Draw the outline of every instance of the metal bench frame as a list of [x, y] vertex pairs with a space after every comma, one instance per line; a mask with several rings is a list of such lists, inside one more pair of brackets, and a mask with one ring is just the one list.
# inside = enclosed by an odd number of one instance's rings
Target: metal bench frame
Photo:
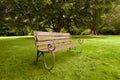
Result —
[[[65, 33], [51, 32], [46, 32], [34, 31], [35, 44], [37, 48], [37, 54], [35, 62], [36, 65], [38, 61], [38, 59], [42, 54], [43, 58], [43, 61], [45, 69], [50, 71], [52, 68], [53, 70], [53, 68], [55, 64], [55, 56], [54, 52], [58, 51], [59, 50], [68, 49], [68, 50], [72, 48], [73, 47], [80, 45], [82, 46], [82, 42], [83, 44], [83, 40], [79, 40], [79, 44], [72, 43], [72, 41], [69, 33]], [[45, 57], [44, 54], [46, 53], [50, 53], [52, 56], [52, 66], [50, 67], [47, 66]], [[39, 48], [41, 47], [38, 47], [43, 45], [48, 45], [44, 48]], [[57, 44], [62, 43], [62, 45], [60, 44], [61, 45], [57, 45], [55, 44], [59, 43]], [[82, 51], [82, 47], [81, 47], [80, 53]]]

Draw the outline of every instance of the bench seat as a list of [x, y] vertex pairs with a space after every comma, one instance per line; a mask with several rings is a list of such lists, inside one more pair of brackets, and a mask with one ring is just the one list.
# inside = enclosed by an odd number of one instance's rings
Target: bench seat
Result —
[[[69, 44], [65, 44], [57, 46], [56, 47], [54, 51], [55, 52], [61, 50], [63, 50], [71, 48], [79, 45], [80, 44], [71, 43]], [[47, 49], [49, 48], [41, 48], [43, 49], [39, 48], [38, 47], [38, 51], [43, 52], [51, 52]]]

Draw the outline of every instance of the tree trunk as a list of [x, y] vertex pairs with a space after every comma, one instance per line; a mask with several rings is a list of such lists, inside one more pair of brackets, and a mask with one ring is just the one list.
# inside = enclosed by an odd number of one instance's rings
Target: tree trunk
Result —
[[91, 29], [91, 34], [93, 35], [97, 35], [97, 30], [93, 29]]
[[53, 31], [58, 32], [60, 32], [61, 29], [58, 28], [54, 28]]

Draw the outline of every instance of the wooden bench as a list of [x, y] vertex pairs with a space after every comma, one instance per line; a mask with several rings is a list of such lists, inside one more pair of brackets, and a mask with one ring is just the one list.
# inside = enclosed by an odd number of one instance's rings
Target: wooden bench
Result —
[[[35, 44], [37, 48], [37, 55], [35, 63], [37, 64], [39, 56], [42, 55], [43, 55], [43, 60], [45, 69], [50, 70], [54, 67], [55, 61], [55, 59], [54, 52], [65, 49], [69, 49], [75, 46], [79, 46], [79, 44], [76, 44], [72, 42], [71, 37], [69, 33], [65, 33], [51, 32], [44, 32], [34, 31]], [[44, 55], [44, 53], [51, 53], [52, 57], [53, 62], [52, 60], [52, 66], [50, 67], [47, 66], [46, 61]], [[80, 45], [82, 42], [83, 41], [79, 41]]]

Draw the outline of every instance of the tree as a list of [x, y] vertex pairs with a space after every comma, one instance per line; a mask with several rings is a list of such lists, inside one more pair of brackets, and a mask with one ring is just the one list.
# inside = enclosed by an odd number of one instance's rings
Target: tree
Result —
[[111, 10], [113, 6], [112, 6], [116, 0], [1, 0], [0, 3], [0, 23], [2, 26], [7, 25], [11, 28], [16, 28], [22, 31], [22, 28], [24, 31], [26, 26], [30, 28], [28, 29], [34, 30], [38, 30], [47, 31], [47, 30], [59, 32], [63, 29], [64, 29], [69, 32], [74, 33], [74, 31], [70, 30], [71, 28], [75, 27], [74, 30], [84, 27], [90, 28], [92, 33], [95, 34], [96, 34], [99, 29], [103, 25], [105, 20], [106, 20], [106, 13], [107, 13]]
[[97, 34], [99, 29], [103, 27], [102, 26], [106, 23], [106, 18], [107, 20], [106, 15], [107, 13], [111, 11], [111, 10], [114, 6], [114, 4], [116, 0], [112, 1], [114, 0], [89, 0], [91, 1], [87, 0], [85, 4], [85, 6], [87, 17], [86, 15], [83, 19], [84, 24], [90, 28], [91, 29], [91, 33], [93, 34]]
[[[120, 34], [120, 25], [119, 27], [120, 23], [120, 13], [119, 15], [120, 11], [120, 5], [119, 4], [117, 5], [116, 6], [112, 11], [112, 12], [107, 14], [108, 17], [109, 15], [109, 19], [107, 23], [109, 23], [104, 26], [108, 29], [111, 29], [114, 35], [115, 34]], [[104, 28], [104, 27], [103, 26], [103, 28]], [[108, 34], [108, 33], [107, 32], [107, 34]]]

